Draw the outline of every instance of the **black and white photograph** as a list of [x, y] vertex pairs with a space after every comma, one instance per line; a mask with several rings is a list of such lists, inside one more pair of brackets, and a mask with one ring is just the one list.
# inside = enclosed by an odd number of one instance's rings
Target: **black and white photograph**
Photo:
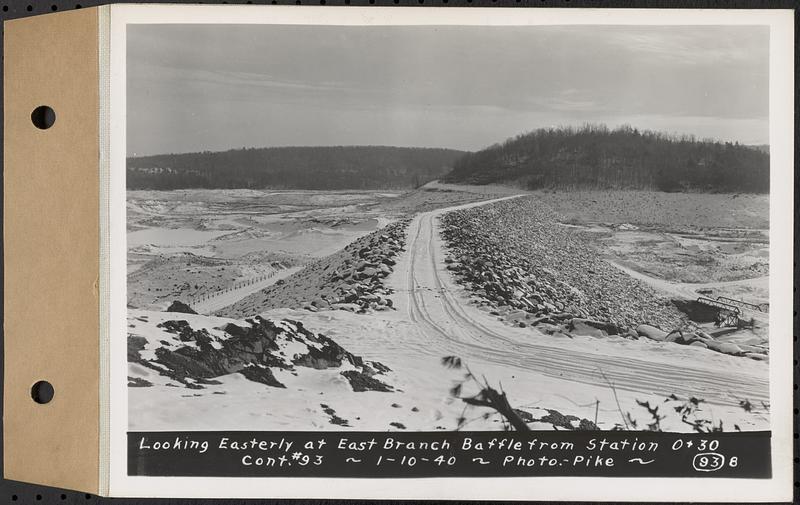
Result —
[[770, 349], [779, 335], [770, 332], [770, 28], [763, 25], [372, 25], [230, 24], [129, 24], [126, 35], [127, 410], [130, 431], [306, 431], [411, 432], [534, 431], [727, 433], [771, 430]]

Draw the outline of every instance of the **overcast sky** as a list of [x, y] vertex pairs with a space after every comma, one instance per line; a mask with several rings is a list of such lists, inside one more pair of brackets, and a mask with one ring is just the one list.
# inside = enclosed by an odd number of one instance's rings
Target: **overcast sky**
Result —
[[129, 25], [127, 66], [128, 154], [135, 155], [251, 147], [318, 145], [380, 145], [445, 147], [475, 151], [514, 135], [546, 126], [604, 123], [613, 126], [625, 123], [644, 129], [654, 129], [753, 144], [768, 144], [768, 68], [769, 34], [767, 27], [632, 27], [610, 26], [491, 27], [326, 27], [259, 25]]

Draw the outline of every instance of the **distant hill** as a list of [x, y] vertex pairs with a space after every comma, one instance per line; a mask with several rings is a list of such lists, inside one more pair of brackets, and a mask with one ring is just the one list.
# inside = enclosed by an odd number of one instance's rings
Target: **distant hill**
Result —
[[611, 130], [603, 126], [588, 125], [578, 129], [572, 128], [542, 129], [527, 133], [474, 153], [467, 153], [456, 162], [452, 171], [443, 178], [443, 182], [477, 184], [499, 183], [519, 185], [529, 189], [556, 187], [567, 188], [643, 189], [667, 191], [732, 192], [765, 193], [769, 191], [769, 154], [763, 150], [737, 144], [700, 140], [625, 127]]
[[452, 169], [454, 161], [464, 152], [447, 149], [387, 147], [383, 146], [345, 146], [341, 147], [290, 147], [237, 149], [221, 152], [204, 152], [127, 158], [127, 189], [165, 189], [198, 188], [220, 189], [235, 188], [316, 189], [325, 190], [352, 189], [391, 189], [414, 188], [438, 178]]

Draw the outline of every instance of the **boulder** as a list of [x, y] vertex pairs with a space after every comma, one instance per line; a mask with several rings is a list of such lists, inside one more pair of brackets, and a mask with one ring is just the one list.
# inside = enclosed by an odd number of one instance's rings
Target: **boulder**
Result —
[[602, 321], [580, 318], [574, 318], [570, 321], [569, 330], [573, 333], [579, 335], [585, 335], [599, 337], [604, 337], [610, 335], [615, 335], [619, 333], [617, 328], [612, 324]]
[[667, 333], [653, 326], [645, 324], [640, 324], [642, 325], [637, 326], [636, 331], [641, 337], [645, 337], [657, 341], [666, 341]]
[[640, 339], [639, 338], [639, 334], [634, 329], [630, 329], [625, 333], [625, 337], [629, 339], [636, 340]]
[[561, 327], [553, 324], [544, 322], [537, 324], [532, 322], [531, 324], [536, 326], [538, 330], [546, 334], [551, 335], [557, 332], [561, 331]]
[[182, 302], [175, 300], [164, 312], [175, 312], [191, 314], [197, 314], [197, 312], [193, 310], [190, 306]]
[[579, 318], [575, 318], [571, 320], [569, 327], [569, 331], [576, 335], [589, 336], [599, 338], [603, 338], [608, 336], [608, 333], [601, 329], [587, 323], [587, 320]]
[[319, 309], [326, 308], [329, 306], [328, 302], [320, 298], [319, 298], [312, 300], [311, 304], [315, 307]]
[[742, 355], [743, 353], [742, 349], [737, 345], [732, 343], [726, 342], [721, 342], [715, 341], [715, 342], [707, 344], [709, 348], [718, 352], [731, 355]]

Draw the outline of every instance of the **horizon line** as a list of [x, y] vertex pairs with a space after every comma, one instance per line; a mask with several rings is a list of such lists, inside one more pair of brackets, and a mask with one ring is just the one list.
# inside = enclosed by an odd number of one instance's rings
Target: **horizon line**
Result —
[[126, 154], [126, 160], [157, 156], [173, 156], [208, 153], [214, 154], [242, 150], [282, 149], [301, 148], [333, 148], [337, 147], [346, 148], [384, 148], [445, 150], [461, 152], [465, 154], [479, 152], [540, 130], [565, 130], [569, 129], [580, 130], [589, 127], [605, 127], [611, 132], [627, 129], [637, 130], [641, 133], [662, 134], [675, 137], [694, 137], [696, 142], [717, 143], [734, 143], [748, 147], [757, 147], [770, 146], [769, 142], [761, 143], [746, 143], [731, 139], [724, 139], [713, 137], [699, 137], [690, 133], [680, 133], [675, 131], [640, 128], [627, 124], [609, 127], [604, 123], [585, 123], [581, 125], [564, 125], [541, 127], [529, 130], [486, 145], [478, 149], [473, 150], [439, 146], [422, 146], [378, 144], [324, 144], [257, 146], [243, 146], [223, 148], [218, 150], [202, 150], [178, 152], [166, 152], [147, 154]]

